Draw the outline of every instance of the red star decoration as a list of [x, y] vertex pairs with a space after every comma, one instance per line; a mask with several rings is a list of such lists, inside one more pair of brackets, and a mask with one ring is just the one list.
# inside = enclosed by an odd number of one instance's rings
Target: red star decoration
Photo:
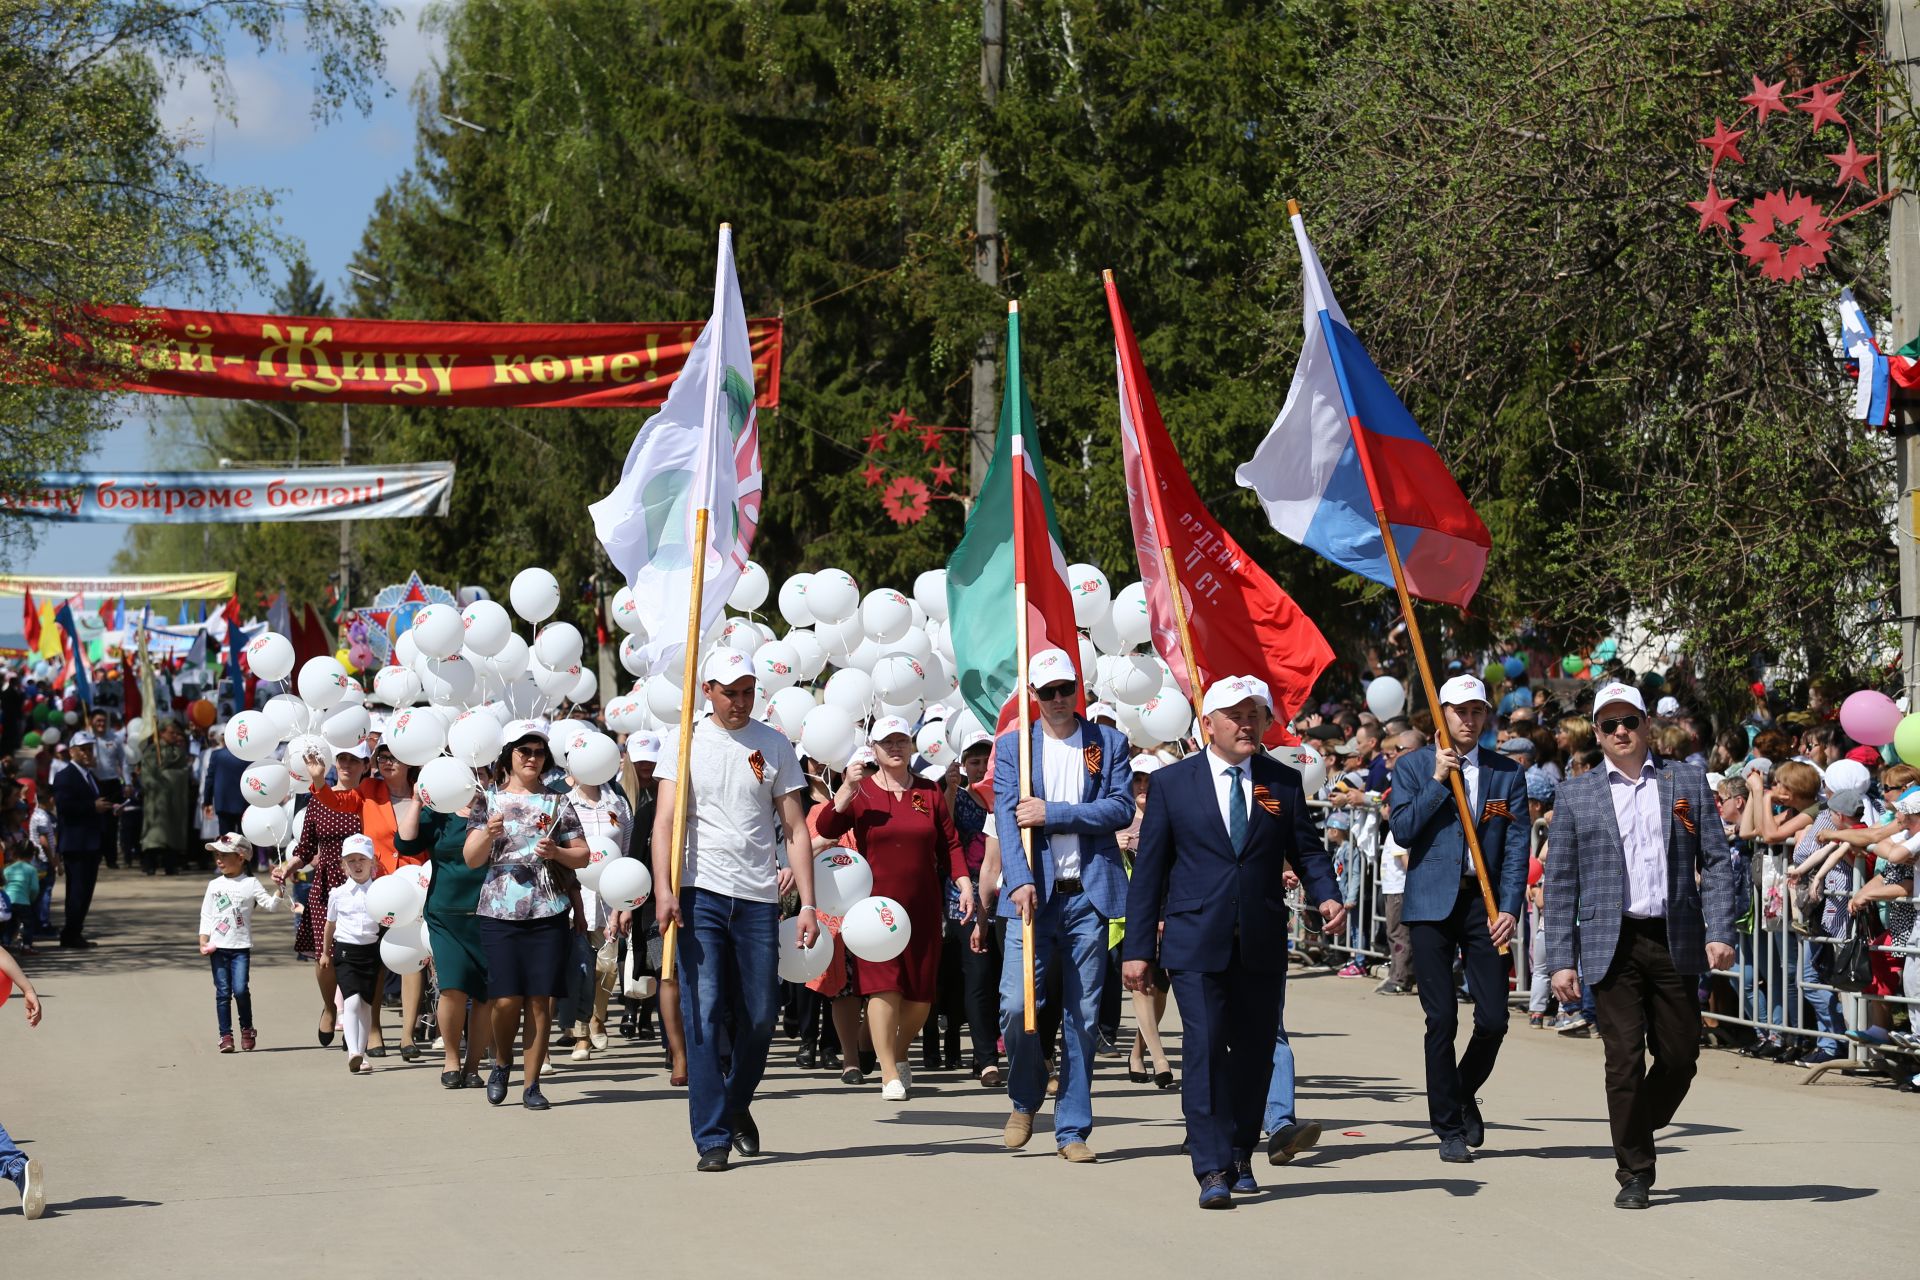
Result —
[[1704, 234], [1710, 226], [1717, 226], [1723, 231], [1732, 234], [1727, 212], [1737, 203], [1737, 199], [1720, 196], [1714, 183], [1710, 180], [1708, 190], [1703, 200], [1688, 203], [1688, 207], [1701, 214], [1698, 232]]
[[1871, 187], [1865, 176], [1866, 167], [1877, 160], [1877, 153], [1862, 154], [1857, 151], [1853, 138], [1849, 136], [1845, 152], [1836, 154], [1829, 154], [1825, 157], [1835, 163], [1840, 169], [1835, 183], [1842, 188], [1857, 180], [1861, 185]]
[[1711, 170], [1729, 156], [1736, 163], [1745, 163], [1736, 143], [1744, 136], [1745, 130], [1729, 131], [1720, 119], [1716, 117], [1716, 128], [1712, 135], [1697, 140], [1699, 144], [1709, 149], [1712, 154]]
[[868, 453], [873, 453], [883, 448], [887, 440], [886, 432], [876, 430], [865, 437], [866, 448]]
[[1781, 96], [1786, 84], [1785, 79], [1771, 85], [1765, 84], [1760, 75], [1753, 75], [1753, 92], [1741, 98], [1741, 102], [1754, 108], [1758, 112], [1756, 127], [1763, 126], [1768, 114], [1774, 111], [1786, 112], [1790, 109]]
[[903, 407], [889, 416], [889, 422], [893, 431], [902, 433], [907, 432], [915, 421], [915, 416]]
[[867, 487], [877, 487], [885, 477], [885, 472], [876, 464], [870, 462], [861, 473], [865, 479]]
[[930, 473], [934, 482], [943, 487], [950, 486], [952, 478], [955, 473], [955, 468], [943, 462], [939, 462], [930, 469]]
[[[1751, 220], [1741, 230], [1741, 252], [1757, 265], [1768, 278], [1788, 282], [1822, 264], [1830, 245], [1830, 235], [1824, 211], [1809, 197], [1797, 192], [1790, 197], [1782, 190], [1776, 190], [1754, 201], [1747, 211]], [[1769, 237], [1796, 223], [1796, 243], [1784, 248]]]
[[920, 431], [919, 438], [923, 448], [923, 453], [932, 452], [938, 449], [941, 444], [941, 434], [939, 428], [929, 427]]
[[914, 477], [902, 476], [894, 479], [883, 492], [882, 507], [898, 526], [916, 523], [925, 518], [930, 508], [931, 495], [924, 483]]
[[1844, 127], [1844, 122], [1838, 110], [1843, 94], [1838, 90], [1831, 91], [1816, 86], [1807, 91], [1809, 99], [1797, 108], [1812, 115], [1810, 130], [1817, 133], [1825, 120]]

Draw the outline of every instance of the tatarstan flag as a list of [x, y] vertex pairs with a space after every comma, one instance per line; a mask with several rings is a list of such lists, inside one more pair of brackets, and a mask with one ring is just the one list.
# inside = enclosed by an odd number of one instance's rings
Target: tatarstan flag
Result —
[[[1026, 627], [1029, 655], [1054, 647], [1069, 653], [1078, 669], [1079, 651], [1065, 558], [1021, 369], [1018, 304], [1010, 304], [1002, 409], [993, 457], [960, 543], [947, 563], [950, 628], [961, 695], [982, 723], [1004, 729], [1018, 717], [1014, 695], [1025, 687], [1025, 673], [1017, 671], [1017, 625]], [[1026, 585], [1026, 616], [1016, 617], [1017, 583]]]

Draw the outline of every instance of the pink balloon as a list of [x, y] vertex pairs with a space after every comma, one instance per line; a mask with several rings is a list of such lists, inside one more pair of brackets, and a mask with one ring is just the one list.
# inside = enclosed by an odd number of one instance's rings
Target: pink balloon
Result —
[[1844, 701], [1840, 711], [1840, 723], [1847, 735], [1859, 743], [1870, 746], [1882, 746], [1892, 741], [1902, 715], [1892, 699], [1878, 691], [1862, 690], [1849, 695]]

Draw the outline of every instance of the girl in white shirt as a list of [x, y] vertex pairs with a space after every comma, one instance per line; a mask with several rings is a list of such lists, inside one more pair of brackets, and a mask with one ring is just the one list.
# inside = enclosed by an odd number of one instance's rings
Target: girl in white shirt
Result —
[[374, 1070], [365, 1056], [379, 979], [379, 926], [368, 908], [367, 897], [376, 866], [373, 839], [360, 833], [344, 837], [341, 847], [342, 865], [349, 879], [329, 892], [324, 937], [325, 952], [333, 957], [339, 994], [343, 1001], [345, 1039], [350, 1073], [369, 1074]]
[[278, 887], [271, 893], [245, 870], [253, 845], [240, 833], [227, 833], [205, 847], [214, 857], [219, 874], [209, 882], [200, 913], [199, 938], [201, 954], [209, 955], [215, 988], [217, 1017], [220, 1034], [219, 1053], [231, 1053], [235, 1049], [230, 1004], [237, 1001], [241, 1027], [241, 1050], [253, 1051], [258, 1036], [253, 1024], [249, 982], [252, 913], [256, 905], [273, 912], [284, 902]]

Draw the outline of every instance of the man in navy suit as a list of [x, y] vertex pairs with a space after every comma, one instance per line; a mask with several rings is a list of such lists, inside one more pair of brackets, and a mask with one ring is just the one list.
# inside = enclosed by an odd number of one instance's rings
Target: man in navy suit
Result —
[[102, 829], [115, 809], [112, 801], [103, 795], [94, 773], [94, 741], [91, 733], [82, 729], [69, 742], [70, 763], [57, 767], [50, 780], [60, 825], [60, 857], [67, 880], [65, 918], [59, 944], [64, 947], [84, 948], [96, 945], [82, 933], [96, 886], [103, 847]]
[[1227, 677], [1210, 687], [1202, 705], [1207, 749], [1155, 773], [1142, 822], [1126, 910], [1129, 927], [1122, 945], [1122, 978], [1128, 989], [1151, 990], [1158, 922], [1165, 921], [1156, 960], [1170, 972], [1184, 1031], [1182, 1098], [1189, 1152], [1204, 1209], [1232, 1208], [1232, 1193], [1256, 1193], [1250, 1158], [1261, 1128], [1286, 977], [1288, 933], [1283, 877], [1291, 862], [1309, 901], [1318, 901], [1327, 932], [1338, 933], [1346, 914], [1329, 859], [1309, 818], [1299, 772], [1258, 751], [1274, 714], [1267, 685], [1253, 677]]
[[[1079, 682], [1072, 658], [1061, 649], [1046, 649], [1031, 659], [1027, 676], [1042, 715], [1032, 727], [1032, 796], [1020, 797], [1018, 728], [1000, 736], [995, 750], [995, 825], [1003, 856], [1000, 916], [1033, 921], [1036, 1000], [1043, 999], [1050, 966], [1063, 964], [1064, 1046], [1053, 1118], [1058, 1155], [1072, 1163], [1096, 1160], [1086, 1141], [1092, 1127], [1091, 1090], [1094, 1043], [1108, 952], [1108, 921], [1126, 912], [1127, 880], [1115, 834], [1130, 824], [1134, 811], [1128, 741], [1117, 729], [1090, 722], [1075, 711]], [[1011, 1111], [1002, 1135], [1009, 1150], [1022, 1148], [1031, 1136], [1034, 1114], [1045, 1099], [1047, 1045], [1024, 1031], [1024, 951], [1020, 928], [1007, 928], [1000, 989], [1002, 1031], [1008, 1052]], [[1032, 868], [1019, 843], [1021, 829], [1031, 829]]]
[[[1441, 1160], [1466, 1164], [1486, 1137], [1475, 1095], [1491, 1074], [1508, 1022], [1508, 962], [1497, 950], [1512, 938], [1525, 893], [1529, 858], [1527, 793], [1524, 773], [1512, 760], [1478, 746], [1490, 710], [1485, 687], [1477, 677], [1462, 674], [1446, 681], [1438, 692], [1449, 740], [1467, 749], [1425, 747], [1401, 755], [1393, 771], [1390, 826], [1394, 839], [1410, 851], [1401, 914], [1408, 929], [1412, 963], [1425, 1018], [1426, 1078], [1430, 1125], [1441, 1141]], [[1498, 913], [1491, 926], [1449, 779], [1456, 772], [1462, 775]], [[1458, 1016], [1452, 972], [1456, 955], [1462, 959], [1474, 1008], [1473, 1027], [1466, 1050], [1455, 1057]]]

